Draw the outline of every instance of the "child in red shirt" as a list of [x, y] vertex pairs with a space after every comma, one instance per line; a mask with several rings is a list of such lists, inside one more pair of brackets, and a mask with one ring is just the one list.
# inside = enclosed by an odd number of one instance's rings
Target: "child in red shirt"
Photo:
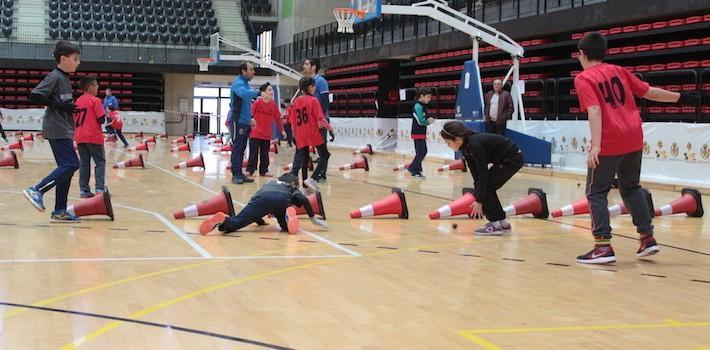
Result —
[[[322, 136], [320, 130], [322, 128], [332, 131], [331, 127], [324, 117], [320, 103], [317, 98], [313, 96], [315, 89], [315, 80], [311, 77], [302, 77], [299, 82], [299, 87], [303, 94], [294, 100], [288, 117], [293, 130], [297, 150], [294, 156], [293, 167], [290, 173], [297, 176], [300, 169], [302, 172], [302, 178], [305, 184], [308, 177], [307, 173], [309, 156], [309, 147], [312, 146], [316, 148], [320, 156], [320, 160], [312, 176], [311, 184], [326, 176], [325, 175], [330, 155], [325, 144]], [[315, 185], [309, 185], [309, 187], [315, 187]]]
[[77, 110], [73, 115], [75, 128], [74, 133], [74, 140], [77, 144], [80, 160], [80, 174], [79, 181], [81, 198], [90, 198], [95, 196], [90, 190], [89, 181], [91, 174], [90, 164], [92, 158], [95, 164], [95, 189], [97, 194], [105, 191], [105, 154], [103, 145], [104, 139], [101, 126], [105, 121], [105, 111], [101, 100], [96, 97], [98, 90], [98, 85], [96, 77], [85, 77], [80, 80], [80, 87], [85, 93], [77, 99], [75, 103]]
[[109, 108], [109, 119], [107, 120], [108, 124], [106, 127], [107, 133], [117, 135], [121, 140], [124, 145], [124, 149], [128, 147], [128, 143], [125, 137], [122, 132], [123, 124], [122, 118], [121, 118], [116, 106], [111, 105]]
[[276, 124], [282, 135], [286, 137], [281, 121], [279, 108], [273, 99], [273, 87], [267, 82], [258, 89], [261, 91], [261, 97], [252, 104], [252, 118], [256, 121], [256, 126], [250, 131], [249, 148], [249, 155], [248, 164], [246, 170], [246, 175], [251, 176], [257, 168], [257, 158], [260, 158], [259, 163], [259, 172], [260, 176], [273, 177], [273, 174], [269, 173], [269, 154], [270, 142], [272, 134], [272, 124]]
[[607, 196], [616, 175], [618, 177], [620, 193], [633, 218], [634, 223], [640, 236], [640, 247], [637, 252], [637, 257], [647, 257], [660, 251], [653, 235], [652, 218], [646, 198], [639, 184], [640, 179], [643, 139], [642, 121], [633, 96], [654, 101], [697, 105], [699, 99], [697, 95], [689, 93], [676, 93], [652, 87], [621, 67], [603, 62], [607, 48], [606, 39], [600, 33], [592, 32], [584, 36], [577, 45], [580, 53], [579, 59], [584, 71], [576, 77], [574, 83], [578, 96], [581, 110], [588, 112], [591, 134], [591, 146], [588, 157], [587, 195], [592, 219], [592, 230], [595, 240], [595, 247], [588, 253], [577, 257], [577, 263], [598, 264], [611, 263], [616, 261], [610, 242], [612, 236], [609, 217]]
[[287, 135], [287, 141], [290, 148], [294, 145], [293, 134], [292, 128], [288, 116], [291, 109], [291, 99], [288, 98], [284, 100], [283, 107], [284, 112], [282, 116], [283, 123], [284, 129]]

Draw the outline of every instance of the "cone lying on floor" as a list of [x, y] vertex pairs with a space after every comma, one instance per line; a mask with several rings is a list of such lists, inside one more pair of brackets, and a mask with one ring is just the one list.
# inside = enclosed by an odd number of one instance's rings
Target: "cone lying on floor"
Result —
[[527, 197], [521, 199], [504, 209], [508, 217], [517, 215], [532, 214], [535, 218], [544, 219], [548, 218], [549, 212], [546, 196], [546, 194], [543, 190], [534, 188], [529, 188]]
[[399, 171], [408, 169], [408, 168], [411, 163], [410, 162], [406, 162], [408, 163], [405, 163], [398, 165], [393, 168], [393, 171]]
[[[307, 196], [315, 215], [319, 215], [324, 219], [326, 219], [322, 198], [320, 191]], [[297, 215], [306, 215], [307, 213], [304, 207], [296, 207], [296, 211]]]
[[681, 198], [675, 200], [670, 203], [655, 210], [656, 216], [669, 215], [681, 213], [684, 213], [689, 216], [694, 217], [702, 217], [704, 213], [701, 193], [695, 189], [684, 188], [681, 193], [682, 193]]
[[[308, 170], [313, 172], [314, 168], [312, 159], [309, 155], [307, 164], [308, 166]], [[282, 168], [285, 171], [290, 172], [293, 168], [293, 163], [287, 165]]]
[[278, 153], [278, 147], [276, 143], [272, 143], [270, 144], [269, 153], [279, 154]]
[[198, 167], [205, 168], [205, 165], [204, 160], [202, 154], [201, 154], [196, 157], [192, 159], [180, 163], [175, 165], [173, 169], [189, 168]]
[[22, 142], [20, 141], [16, 141], [12, 143], [11, 143], [4, 147], [0, 148], [0, 150], [13, 150], [18, 149], [22, 151], [24, 150], [24, 147]]
[[[248, 159], [244, 159], [242, 165], [242, 167], [243, 169], [247, 167], [248, 165]], [[232, 166], [230, 161], [227, 166], [226, 169], [227, 170], [232, 170]]]
[[114, 213], [112, 207], [110, 196], [110, 194], [107, 189], [105, 192], [97, 193], [95, 197], [83, 200], [66, 208], [67, 213], [80, 217], [87, 216], [101, 215], [110, 217], [113, 222], [114, 218]]
[[212, 215], [221, 212], [229, 216], [234, 216], [235, 212], [232, 200], [231, 194], [226, 187], [222, 187], [222, 191], [218, 194], [210, 199], [189, 206], [172, 214], [175, 219], [182, 219], [199, 216]]
[[350, 218], [359, 218], [386, 215], [396, 215], [400, 218], [407, 219], [409, 215], [404, 192], [398, 188], [392, 188], [392, 194], [376, 202], [363, 207], [350, 213]]
[[589, 205], [587, 198], [584, 197], [572, 203], [555, 210], [551, 213], [552, 217], [571, 216], [576, 215], [587, 214], [590, 212]]
[[[608, 207], [609, 212], [610, 216], [624, 215], [630, 213], [624, 202]], [[644, 194], [649, 207], [651, 217], [656, 216], [654, 206], [651, 193], [647, 190], [642, 188], [641, 190]]]
[[450, 164], [442, 166], [437, 169], [440, 172], [447, 171], [460, 170], [463, 172], [467, 172], [467, 166], [464, 160], [463, 159], [459, 159], [457, 160], [456, 160]]
[[186, 143], [172, 148], [171, 151], [172, 152], [182, 152], [184, 151], [191, 152], [191, 148], [189, 143]]
[[149, 152], [148, 145], [145, 143], [141, 142], [135, 146], [128, 149], [129, 152], [134, 151], [144, 151]]
[[121, 162], [120, 162], [113, 166], [114, 169], [125, 168], [140, 167], [144, 169], [145, 169], [145, 166], [143, 158], [141, 154], [140, 153], [137, 157]]
[[183, 144], [187, 143], [187, 138], [184, 136], [182, 136], [176, 139], [171, 141], [172, 144]]
[[142, 131], [141, 131], [138, 133], [133, 135], [133, 138], [136, 139], [143, 139], [144, 137], [144, 135]]
[[476, 199], [473, 194], [474, 188], [463, 188], [462, 191], [462, 197], [461, 197], [438, 209], [429, 213], [429, 218], [433, 220], [448, 217], [460, 215], [470, 215], [472, 210], [472, 206]]
[[19, 163], [17, 159], [16, 153], [14, 151], [10, 151], [7, 155], [1, 158], [0, 159], [0, 167], [13, 167], [16, 169], [20, 168], [19, 167]]
[[22, 141], [34, 142], [34, 136], [33, 134], [29, 134], [22, 137], [21, 140]]
[[371, 144], [367, 144], [366, 146], [360, 149], [354, 151], [353, 154], [374, 154]]
[[214, 153], [231, 152], [232, 150], [232, 145], [223, 145], [219, 150], [215, 150], [213, 151]]
[[339, 171], [340, 170], [365, 169], [363, 170], [368, 171], [369, 171], [369, 164], [368, 160], [365, 156], [361, 156], [363, 157], [358, 158], [355, 162], [343, 165], [344, 166], [339, 167]]
[[156, 141], [156, 136], [153, 136], [147, 139], [145, 139], [141, 142], [148, 144], [146, 143], [156, 143], [157, 139]]

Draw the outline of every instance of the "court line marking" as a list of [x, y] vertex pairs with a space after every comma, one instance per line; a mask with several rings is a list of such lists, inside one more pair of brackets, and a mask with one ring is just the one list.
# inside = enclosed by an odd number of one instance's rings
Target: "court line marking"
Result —
[[[123, 208], [148, 214], [153, 216], [161, 222], [175, 234], [184, 241], [191, 247], [201, 256], [204, 258], [212, 258], [211, 254], [181, 230], [164, 217], [162, 214], [155, 212], [130, 206], [111, 203], [114, 207]], [[8, 193], [22, 195], [22, 192], [4, 190], [0, 190], [1, 193]], [[75, 200], [81, 200], [74, 197], [68, 197]], [[51, 195], [47, 195], [47, 197], [54, 197]]]
[[603, 325], [581, 326], [546, 327], [534, 328], [509, 328], [464, 330], [458, 331], [457, 334], [465, 338], [484, 349], [489, 350], [500, 350], [501, 348], [481, 337], [484, 334], [510, 334], [533, 333], [546, 333], [561, 332], [584, 331], [614, 330], [635, 329], [652, 329], [675, 328], [710, 327], [710, 322], [681, 322], [669, 319], [661, 323], [637, 324], [619, 324]]
[[[164, 168], [154, 163], [148, 161], [144, 161], [144, 163], [153, 167], [159, 170], [184, 181], [204, 190], [214, 195], [218, 194], [219, 192], [213, 190], [188, 178], [187, 176], [180, 174], [174, 172]], [[334, 248], [353, 256], [357, 257], [361, 257], [362, 255], [338, 244], [322, 236], [309, 231], [305, 230], [301, 228], [300, 231], [311, 237], [329, 245]], [[233, 199], [232, 201], [242, 207], [247, 205], [239, 201]], [[126, 154], [125, 152], [118, 150], [120, 152]]]
[[[139, 318], [201, 295], [248, 282], [259, 280], [276, 275], [282, 274], [293, 271], [301, 270], [316, 266], [338, 263], [344, 261], [354, 261], [348, 258], [340, 258], [336, 259], [324, 260], [289, 267], [256, 274], [229, 281], [198, 290], [167, 300], [131, 314], [129, 318]], [[62, 350], [76, 349], [90, 341], [99, 337], [108, 332], [125, 324], [126, 322], [114, 321], [89, 333], [74, 341], [63, 346]], [[450, 242], [444, 243], [405, 248], [363, 255], [366, 257], [372, 257], [396, 254], [404, 252], [410, 252], [418, 250], [459, 244], [461, 242]], [[549, 235], [526, 237], [513, 237], [517, 239], [509, 239], [508, 242], [512, 241], [531, 240], [548, 239], [574, 236], [567, 234], [551, 234]], [[502, 242], [499, 240], [472, 240], [463, 244], [479, 243], [479, 244], [487, 242], [494, 243]]]
[[50, 263], [73, 262], [117, 262], [140, 261], [175, 261], [198, 260], [250, 260], [289, 259], [319, 259], [353, 257], [350, 255], [273, 255], [269, 256], [244, 256], [204, 257], [135, 257], [113, 258], [88, 258], [84, 259], [80, 258], [70, 259], [10, 259], [0, 260], [0, 264], [15, 263]]

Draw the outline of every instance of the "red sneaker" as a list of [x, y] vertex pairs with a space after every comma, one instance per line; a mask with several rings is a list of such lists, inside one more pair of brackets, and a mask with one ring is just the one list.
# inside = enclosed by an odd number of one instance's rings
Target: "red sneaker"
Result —
[[593, 249], [587, 253], [576, 258], [576, 263], [591, 264], [603, 264], [612, 263], [616, 262], [615, 255], [613, 249], [610, 244], [605, 246], [598, 246]]
[[201, 223], [200, 226], [199, 231], [201, 235], [206, 235], [212, 231], [213, 231], [227, 219], [227, 215], [221, 212], [218, 212], [206, 220]]
[[639, 248], [637, 252], [637, 257], [641, 257], [650, 256], [655, 254], [659, 252], [660, 250], [654, 237], [652, 236], [647, 236], [646, 238], [641, 240]]

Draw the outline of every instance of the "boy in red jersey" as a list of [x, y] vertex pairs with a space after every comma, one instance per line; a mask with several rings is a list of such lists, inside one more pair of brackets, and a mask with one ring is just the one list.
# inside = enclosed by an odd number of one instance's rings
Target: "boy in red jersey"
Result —
[[257, 167], [257, 161], [259, 164], [259, 172], [260, 176], [269, 177], [274, 177], [269, 171], [269, 154], [270, 142], [272, 134], [272, 124], [276, 124], [282, 135], [286, 137], [280, 117], [280, 111], [273, 99], [273, 87], [267, 82], [259, 88], [261, 95], [252, 105], [252, 117], [256, 122], [256, 127], [253, 128], [250, 134], [249, 145], [249, 157], [246, 172], [246, 176], [252, 176]]
[[109, 106], [109, 112], [106, 129], [108, 133], [118, 136], [124, 145], [123, 148], [128, 148], [129, 145], [125, 137], [122, 132], [123, 122], [119, 112], [116, 106]]
[[85, 93], [76, 100], [77, 111], [73, 114], [75, 130], [74, 133], [74, 140], [77, 144], [80, 158], [80, 174], [79, 181], [81, 198], [89, 198], [94, 196], [90, 189], [89, 182], [91, 174], [91, 159], [93, 159], [95, 164], [95, 189], [97, 194], [105, 191], [105, 154], [103, 145], [104, 139], [101, 126], [105, 121], [105, 110], [101, 101], [96, 96], [98, 92], [98, 85], [96, 77], [85, 77], [80, 80], [80, 87]]
[[609, 218], [607, 196], [615, 176], [618, 176], [620, 193], [633, 218], [634, 223], [640, 236], [640, 247], [637, 252], [637, 257], [647, 257], [660, 251], [653, 235], [652, 220], [648, 204], [639, 184], [640, 179], [643, 139], [642, 121], [633, 96], [659, 102], [678, 103], [685, 105], [697, 105], [699, 99], [697, 95], [689, 93], [677, 93], [652, 87], [621, 67], [603, 62], [607, 48], [606, 39], [600, 33], [592, 32], [584, 36], [577, 45], [580, 53], [579, 59], [584, 71], [575, 78], [574, 84], [577, 91], [581, 110], [588, 112], [592, 145], [588, 154], [587, 198], [589, 202], [592, 220], [592, 230], [595, 240], [595, 247], [588, 253], [577, 257], [577, 263], [598, 264], [611, 263], [616, 261], [610, 242], [612, 236]]
[[307, 174], [309, 155], [309, 147], [314, 146], [317, 150], [320, 156], [320, 160], [309, 182], [308, 187], [315, 189], [317, 180], [325, 177], [330, 154], [327, 149], [320, 131], [321, 127], [331, 131], [333, 130], [324, 117], [322, 109], [317, 98], [313, 96], [315, 89], [315, 82], [313, 78], [309, 77], [302, 77], [299, 82], [299, 87], [303, 94], [294, 100], [288, 117], [292, 127], [297, 149], [294, 158], [291, 174], [298, 176], [299, 170], [302, 170], [302, 178], [305, 185], [308, 178]]

